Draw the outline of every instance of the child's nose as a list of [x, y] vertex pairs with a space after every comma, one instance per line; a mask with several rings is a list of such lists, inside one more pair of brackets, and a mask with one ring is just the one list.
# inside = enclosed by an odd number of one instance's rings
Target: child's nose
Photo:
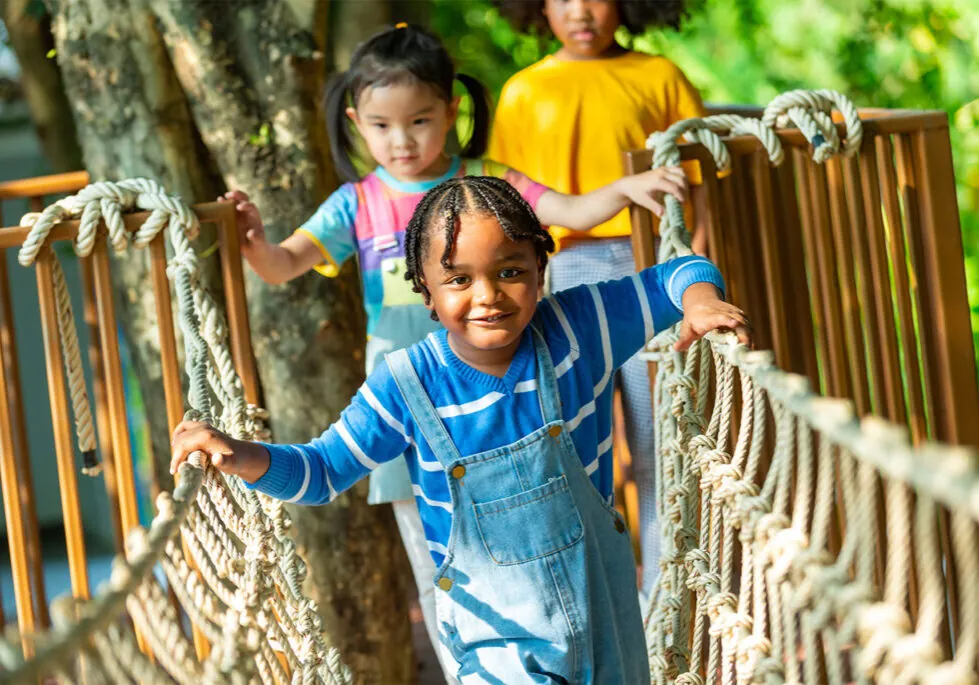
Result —
[[486, 280], [477, 283], [476, 286], [475, 298], [478, 304], [490, 304], [498, 300], [500, 291], [492, 281]]

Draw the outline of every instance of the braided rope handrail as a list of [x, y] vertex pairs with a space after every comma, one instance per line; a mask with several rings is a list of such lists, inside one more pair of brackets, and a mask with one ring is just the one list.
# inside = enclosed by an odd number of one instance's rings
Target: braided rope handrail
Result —
[[[659, 582], [646, 611], [646, 629], [653, 683], [695, 685], [714, 682], [746, 684], [880, 682], [975, 684], [979, 639], [979, 456], [972, 450], [934, 445], [911, 447], [906, 430], [877, 418], [856, 419], [852, 402], [819, 397], [810, 390], [808, 379], [778, 370], [771, 352], [751, 352], [731, 334], [712, 334], [683, 354], [671, 350], [679, 334], [670, 329], [649, 342], [647, 357], [658, 362], [654, 401], [658, 460], [658, 503], [664, 544]], [[775, 98], [759, 121], [727, 116], [684, 121], [649, 138], [656, 166], [679, 164], [679, 138], [705, 144], [721, 170], [731, 162], [719, 133], [754, 135], [760, 139], [773, 165], [785, 158], [773, 128], [794, 123], [809, 139], [816, 163], [859, 150], [863, 133], [856, 108], [843, 95], [830, 91], [794, 91]], [[938, 504], [950, 512], [953, 560], [963, 579], [954, 658], [947, 662], [937, 641], [946, 607], [942, 554], [936, 540]], [[691, 253], [680, 204], [667, 196], [659, 261]], [[877, 587], [877, 486], [883, 480], [887, 496], [888, 555], [884, 588]], [[919, 611], [915, 622], [905, 610], [912, 552], [921, 584]], [[834, 506], [843, 510], [844, 539], [837, 554], [828, 550]], [[761, 460], [768, 417], [776, 427], [768, 470], [762, 473]], [[729, 445], [738, 384], [742, 407], [735, 445]], [[708, 418], [705, 399], [712, 367], [716, 376], [715, 407]], [[842, 114], [847, 138], [841, 142], [831, 115], [834, 108]], [[735, 585], [735, 544], [741, 553], [740, 575]], [[916, 495], [912, 522], [911, 493]]]
[[[158, 512], [148, 531], [138, 527], [127, 534], [126, 558], [117, 557], [109, 583], [90, 602], [69, 602], [70, 610], [48, 634], [32, 636], [38, 648], [34, 657], [25, 662], [11, 644], [0, 641], [0, 683], [34, 683], [42, 674], [55, 673], [68, 680], [75, 667], [112, 682], [129, 681], [197, 683], [284, 682], [288, 678], [276, 652], [289, 662], [292, 683], [349, 683], [351, 676], [334, 648], [325, 645], [315, 604], [301, 592], [305, 566], [287, 532], [290, 524], [283, 507], [202, 463], [202, 454], [196, 453], [179, 469], [179, 482], [172, 496], [164, 492], [157, 499]], [[31, 229], [18, 257], [24, 267], [34, 264], [55, 224], [70, 218], [81, 219], [74, 252], [83, 257], [92, 253], [102, 224], [115, 251], [144, 247], [166, 229], [173, 250], [166, 269], [176, 291], [189, 388], [187, 418], [210, 421], [236, 438], [267, 439], [266, 411], [247, 405], [231, 356], [224, 317], [200, 281], [198, 258], [190, 243], [200, 229], [196, 215], [179, 197], [167, 194], [160, 185], [144, 178], [94, 184], [21, 221]], [[53, 258], [62, 340], [69, 379], [79, 380], [70, 389], [82, 448], [95, 438], [64, 274]], [[177, 615], [152, 573], [159, 564], [186, 611], [211, 642], [210, 654], [199, 663]], [[155, 661], [140, 652], [130, 628], [123, 628], [116, 620], [126, 609]], [[130, 239], [122, 213], [150, 209], [150, 214]]]

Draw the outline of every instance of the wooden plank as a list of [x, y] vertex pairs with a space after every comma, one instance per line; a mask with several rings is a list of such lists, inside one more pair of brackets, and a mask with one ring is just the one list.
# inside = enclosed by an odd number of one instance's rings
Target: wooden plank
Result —
[[[12, 226], [0, 229], [0, 249], [13, 248], [19, 248], [31, 231], [31, 227], [17, 226]], [[80, 220], [69, 220], [53, 225], [45, 244], [61, 241], [72, 240], [77, 236]], [[213, 202], [193, 206], [194, 211], [202, 223], [221, 221], [224, 212], [223, 207], [225, 203]], [[142, 211], [123, 215], [123, 222], [128, 231], [135, 232], [146, 220], [150, 216], [150, 211]]]
[[18, 349], [10, 290], [6, 251], [0, 249], [0, 345], [4, 353], [7, 410], [2, 413], [9, 420], [9, 434], [13, 442], [13, 456], [16, 460], [17, 480], [21, 511], [23, 512], [28, 560], [35, 614], [38, 628], [46, 629], [50, 627], [50, 619], [48, 609], [34, 487], [33, 471], [27, 439], [27, 430], [20, 374]]
[[[5, 344], [0, 344], [0, 485], [3, 495], [3, 504], [12, 577], [18, 629], [25, 658], [32, 658], [34, 651], [31, 636], [37, 628], [32, 585], [37, 569], [34, 563], [39, 563], [39, 547], [33, 548], [37, 558], [31, 559], [31, 536], [29, 516], [32, 510], [24, 500], [22, 489], [23, 478], [20, 468], [25, 455], [18, 453], [21, 447], [15, 443], [15, 421], [12, 415], [10, 397], [19, 395], [19, 387], [13, 387], [7, 373], [8, 365], [15, 366], [17, 362], [7, 359], [10, 348]], [[0, 250], [0, 289], [3, 302], [2, 322], [4, 337], [13, 337], [13, 331], [8, 329], [10, 323], [9, 290], [5, 252]], [[40, 576], [40, 591], [44, 592], [43, 571]], [[46, 609], [46, 600], [42, 597], [38, 598]], [[33, 532], [36, 539], [36, 511]]]
[[110, 517], [116, 549], [120, 553], [124, 551], [124, 535], [120, 516], [117, 481], [115, 467], [116, 455], [113, 450], [109, 412], [102, 357], [101, 333], [99, 326], [95, 302], [94, 279], [91, 256], [79, 259], [79, 265], [83, 296], [83, 317], [89, 333], [88, 354], [92, 377], [94, 408], [94, 417], [96, 424], [99, 450], [103, 468], [102, 474], [110, 507]]
[[[791, 368], [793, 355], [789, 340], [785, 292], [785, 288], [778, 262], [779, 256], [779, 236], [776, 228], [775, 209], [775, 199], [773, 195], [771, 170], [768, 158], [762, 153], [755, 153], [751, 159], [754, 166], [754, 198], [758, 213], [758, 229], [763, 277], [766, 288], [766, 301], [772, 349], [775, 354], [776, 363], [784, 368]], [[748, 312], [750, 318], [756, 315], [752, 312]]]
[[829, 394], [839, 397], [851, 398], [850, 377], [847, 368], [838, 275], [833, 247], [826, 168], [807, 157], [807, 164], [810, 175], [809, 188], [813, 213], [814, 243], [816, 254], [817, 271], [815, 275], [819, 282], [822, 295], [823, 330], [828, 350], [825, 372], [829, 385]]
[[933, 325], [921, 327], [922, 344], [927, 354], [925, 359], [926, 375], [930, 380], [935, 421], [935, 438], [950, 443], [979, 447], [979, 388], [976, 383], [976, 368], [964, 271], [962, 267], [963, 249], [948, 130], [930, 130], [911, 135], [915, 174], [918, 224], [921, 228], [920, 265], [916, 265], [922, 301]]
[[794, 150], [790, 153], [798, 184], [798, 197], [802, 231], [802, 239], [811, 305], [811, 311], [820, 370], [813, 387], [827, 394], [832, 394], [831, 381], [828, 372], [828, 361], [830, 357], [829, 342], [826, 334], [825, 313], [825, 304], [826, 294], [822, 288], [823, 283], [819, 277], [819, 268], [815, 240], [815, 211], [813, 207], [812, 179], [809, 167], [810, 160], [807, 153]]
[[[634, 257], [638, 270], [654, 265], [657, 261], [654, 246], [654, 229], [652, 213], [639, 205], [633, 204], [630, 206], [631, 232], [631, 238]], [[623, 156], [625, 175], [634, 175], [642, 172], [650, 168], [650, 163], [643, 166], [636, 165], [635, 161], [640, 155], [633, 152], [626, 152]]]
[[52, 418], [55, 452], [61, 497], [67, 549], [67, 557], [73, 598], [86, 600], [90, 598], [88, 573], [78, 494], [71, 430], [71, 420], [66, 392], [64, 367], [57, 322], [57, 307], [53, 279], [53, 252], [45, 247], [39, 253], [35, 268], [38, 288], [38, 300], [41, 318], [50, 406]]
[[0, 183], [0, 200], [15, 199], [35, 197], [73, 192], [82, 188], [89, 183], [89, 174], [85, 171], [77, 171], [31, 178], [14, 180]]
[[242, 260], [236, 223], [236, 214], [232, 203], [220, 203], [217, 208], [224, 211], [215, 217], [217, 226], [224, 293], [228, 319], [230, 343], [233, 361], [242, 383], [246, 402], [257, 405], [259, 401], [259, 381], [251, 343], [247, 306], [244, 287], [245, 279], [242, 267]]
[[761, 248], [758, 226], [759, 225], [758, 210], [753, 200], [755, 180], [752, 161], [755, 155], [743, 156], [733, 158], [731, 179], [739, 229], [733, 237], [737, 247], [738, 261], [742, 264], [741, 275], [743, 282], [743, 299], [741, 305], [751, 318], [755, 331], [755, 345], [761, 349], [772, 349], [772, 334], [766, 301], [766, 294], [769, 289], [765, 282], [765, 271], [757, 267]]
[[881, 210], [881, 198], [874, 140], [865, 136], [861, 150], [859, 162], [862, 194], [864, 202], [869, 268], [868, 276], [873, 287], [872, 310], [874, 315], [872, 319], [868, 317], [868, 330], [877, 330], [876, 341], [870, 340], [880, 352], [881, 366], [881, 383], [874, 389], [877, 401], [876, 412], [901, 425], [907, 424], [897, 347], [896, 326], [892, 309], [892, 289], [888, 269], [886, 248]]
[[837, 293], [845, 345], [844, 353], [850, 393], [859, 416], [872, 412], [866, 372], [866, 363], [864, 351], [863, 326], [861, 322], [853, 257], [852, 238], [853, 231], [847, 205], [847, 195], [858, 192], [859, 188], [846, 187], [841, 159], [835, 157], [826, 163], [826, 176], [829, 194], [831, 223], [830, 232], [838, 281]]
[[898, 314], [898, 328], [900, 335], [900, 348], [903, 354], [905, 376], [908, 381], [906, 385], [906, 398], [908, 414], [908, 424], [912, 441], [919, 445], [928, 435], [921, 386], [917, 379], [921, 377], [911, 301], [911, 286], [907, 265], [907, 254], [905, 249], [904, 230], [900, 207], [892, 145], [889, 137], [879, 137], [876, 142], [878, 169], [880, 176], [882, 201], [887, 223], [888, 246], [894, 287], [892, 295], [897, 304]]
[[790, 156], [789, 161], [772, 170], [771, 174], [778, 226], [779, 248], [778, 262], [788, 294], [786, 307], [791, 307], [792, 316], [787, 316], [788, 322], [789, 345], [793, 352], [792, 363], [785, 370], [805, 375], [810, 379], [813, 388], [819, 388], [819, 370], [812, 316], [813, 306], [811, 299], [803, 242], [802, 216], [797, 193], [794, 166]]
[[126, 412], [124, 386], [120, 353], [117, 336], [118, 326], [113, 295], [106, 240], [101, 238], [96, 240], [91, 257], [93, 273], [98, 325], [105, 334], [101, 338], [101, 348], [104, 367], [107, 402], [113, 449], [115, 473], [121, 524], [124, 536], [139, 523], [130, 439]]

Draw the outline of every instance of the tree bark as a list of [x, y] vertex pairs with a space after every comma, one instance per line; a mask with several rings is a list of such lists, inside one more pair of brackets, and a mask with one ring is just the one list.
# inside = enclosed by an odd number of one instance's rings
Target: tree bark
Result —
[[[56, 44], [58, 61], [87, 168], [93, 180], [150, 177], [187, 199], [214, 198], [221, 184], [207, 152], [195, 131], [186, 100], [176, 80], [153, 17], [140, 3], [127, 0], [51, 0], [52, 30]], [[147, 260], [133, 256], [113, 262], [114, 282], [121, 326], [132, 353], [133, 365], [141, 387], [156, 465], [156, 478], [165, 490], [173, 486], [167, 467], [170, 438], [163, 402], [159, 344]], [[220, 284], [215, 264], [204, 264], [208, 284]], [[213, 242], [215, 233], [205, 227], [198, 242], [205, 247]]]
[[9, 36], [9, 41], [21, 67], [21, 85], [23, 94], [31, 113], [33, 122], [45, 154], [55, 172], [64, 172], [82, 169], [82, 154], [78, 143], [71, 111], [57, 63], [47, 55], [54, 46], [46, 11], [40, 17], [30, 0], [0, 0], [1, 15]]
[[[308, 217], [336, 185], [318, 101], [323, 78], [326, 27], [324, 1], [309, 0], [251, 3], [218, 3], [200, 0], [49, 0], [60, 63], [88, 168], [94, 178], [150, 177], [191, 201], [208, 201], [226, 187], [247, 191], [260, 208], [271, 240], [281, 240]], [[365, 483], [326, 508], [292, 508], [297, 540], [309, 566], [307, 590], [319, 603], [328, 638], [340, 648], [359, 683], [413, 683], [414, 665], [406, 603], [411, 576], [389, 507], [372, 507], [365, 504]], [[268, 287], [246, 269], [253, 343], [273, 434], [279, 442], [305, 441], [336, 420], [363, 379], [364, 320], [355, 265], [350, 264], [336, 280], [311, 275], [282, 286]], [[151, 419], [165, 414], [150, 407], [154, 377], [159, 377], [159, 351], [153, 338], [154, 318], [143, 259], [125, 259], [116, 264], [124, 319]], [[161, 452], [166, 455], [169, 443], [164, 424]], [[161, 429], [153, 425], [154, 447]], [[202, 236], [201, 248], [214, 239]]]

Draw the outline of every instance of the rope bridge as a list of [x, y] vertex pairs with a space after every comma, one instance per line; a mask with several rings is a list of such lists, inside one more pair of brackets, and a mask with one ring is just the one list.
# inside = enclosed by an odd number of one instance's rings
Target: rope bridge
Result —
[[[148, 531], [138, 527], [128, 533], [125, 559], [116, 558], [110, 581], [92, 603], [62, 602], [53, 633], [37, 636], [34, 658], [25, 662], [9, 643], [3, 643], [0, 682], [35, 682], [40, 674], [53, 672], [66, 682], [75, 682], [73, 662], [78, 658], [87, 682], [210, 683], [348, 683], [351, 679], [336, 650], [325, 645], [315, 604], [300, 590], [306, 568], [287, 532], [290, 523], [280, 502], [244, 488], [239, 480], [202, 465], [200, 453], [195, 453], [188, 464], [181, 466], [174, 493], [162, 493], [156, 501], [158, 512]], [[176, 291], [189, 385], [187, 420], [209, 421], [236, 439], [268, 439], [263, 410], [245, 403], [241, 382], [235, 370], [223, 315], [201, 284], [198, 257], [190, 243], [200, 226], [191, 208], [150, 180], [138, 179], [112, 183], [97, 183], [21, 222], [33, 227], [18, 256], [22, 265], [32, 265], [56, 222], [81, 217], [75, 250], [80, 257], [90, 254], [103, 221], [111, 244], [120, 253], [131, 244], [121, 212], [139, 209], [151, 211], [132, 239], [133, 247], [144, 248], [165, 228], [173, 250], [167, 271]], [[69, 298], [59, 296], [59, 325], [69, 379], [82, 379], [81, 363]], [[198, 659], [193, 642], [183, 633], [180, 616], [153, 571], [158, 564], [187, 617], [209, 645], [206, 656]], [[92, 434], [87, 394], [73, 382], [70, 393], [79, 436]], [[60, 267], [54, 270], [55, 292], [67, 293]], [[125, 609], [132, 623], [118, 620]]]
[[[650, 358], [658, 363], [654, 398], [659, 476], [657, 497], [664, 545], [660, 579], [645, 619], [653, 683], [767, 685], [786, 683], [918, 683], [960, 685], [978, 682], [979, 573], [979, 454], [935, 445], [913, 450], [905, 430], [871, 417], [858, 423], [851, 402], [818, 397], [810, 391], [808, 379], [778, 370], [770, 352], [751, 352], [729, 335], [712, 334], [685, 355], [671, 351], [678, 333], [671, 329], [650, 342]], [[785, 157], [772, 128], [792, 122], [808, 137], [815, 163], [860, 149], [862, 129], [855, 107], [837, 92], [795, 92], [776, 97], [759, 121], [727, 114], [685, 121], [649, 138], [655, 166], [679, 164], [678, 138], [705, 144], [721, 170], [729, 166], [729, 156], [719, 134], [755, 135], [775, 165]], [[660, 261], [691, 253], [680, 204], [670, 197], [661, 227]], [[947, 588], [945, 573], [953, 565], [964, 580], [959, 598]], [[843, 117], [847, 136], [842, 142], [830, 114], [835, 107]], [[940, 550], [939, 528], [951, 525], [951, 550]]]
[[[660, 580], [645, 615], [653, 682], [686, 684], [865, 682], [978, 683], [979, 579], [979, 467], [974, 453], [949, 447], [911, 447], [903, 430], [878, 419], [856, 420], [850, 403], [814, 396], [806, 379], [777, 369], [769, 352], [750, 352], [727, 335], [714, 334], [684, 355], [671, 350], [677, 331], [664, 332], [650, 343], [649, 354], [658, 363], [654, 404], [659, 458], [658, 501], [664, 544]], [[323, 641], [315, 605], [301, 592], [305, 567], [288, 535], [289, 521], [280, 504], [203, 465], [197, 454], [180, 471], [176, 490], [157, 499], [158, 513], [149, 529], [133, 528], [109, 582], [92, 601], [62, 600], [52, 632], [31, 636], [34, 654], [27, 659], [11, 642], [0, 642], [0, 682], [35, 682], [44, 673], [74, 683], [82, 673], [87, 682], [346, 683], [352, 679], [336, 651]], [[246, 403], [229, 349], [224, 318], [200, 283], [197, 256], [190, 245], [199, 223], [187, 205], [152, 182], [140, 179], [96, 184], [24, 220], [32, 229], [19, 257], [26, 267], [39, 257], [46, 238], [60, 220], [81, 218], [75, 253], [91, 252], [102, 223], [115, 250], [144, 247], [164, 229], [173, 247], [168, 272], [176, 290], [190, 392], [188, 418], [210, 421], [238, 439], [267, 439], [263, 411]], [[685, 121], [651, 138], [655, 166], [678, 164], [680, 137], [704, 144], [722, 169], [728, 162], [722, 134], [756, 135], [774, 165], [784, 158], [775, 128], [792, 124], [807, 135], [818, 163], [858, 148], [861, 123], [853, 106], [836, 92], [792, 92], [774, 100], [761, 120], [725, 115]], [[91, 417], [66, 286], [54, 267], [60, 330], [80, 450], [91, 453]], [[690, 253], [681, 207], [668, 197], [659, 259]], [[130, 240], [121, 213], [149, 209], [149, 217]], [[965, 580], [958, 595], [949, 591], [943, 579], [952, 566]], [[183, 633], [181, 611], [188, 617], [205, 649]], [[835, 107], [842, 115], [847, 136], [841, 140], [830, 114]], [[952, 546], [940, 548], [938, 530], [950, 526]], [[85, 468], [99, 467], [89, 456]]]

